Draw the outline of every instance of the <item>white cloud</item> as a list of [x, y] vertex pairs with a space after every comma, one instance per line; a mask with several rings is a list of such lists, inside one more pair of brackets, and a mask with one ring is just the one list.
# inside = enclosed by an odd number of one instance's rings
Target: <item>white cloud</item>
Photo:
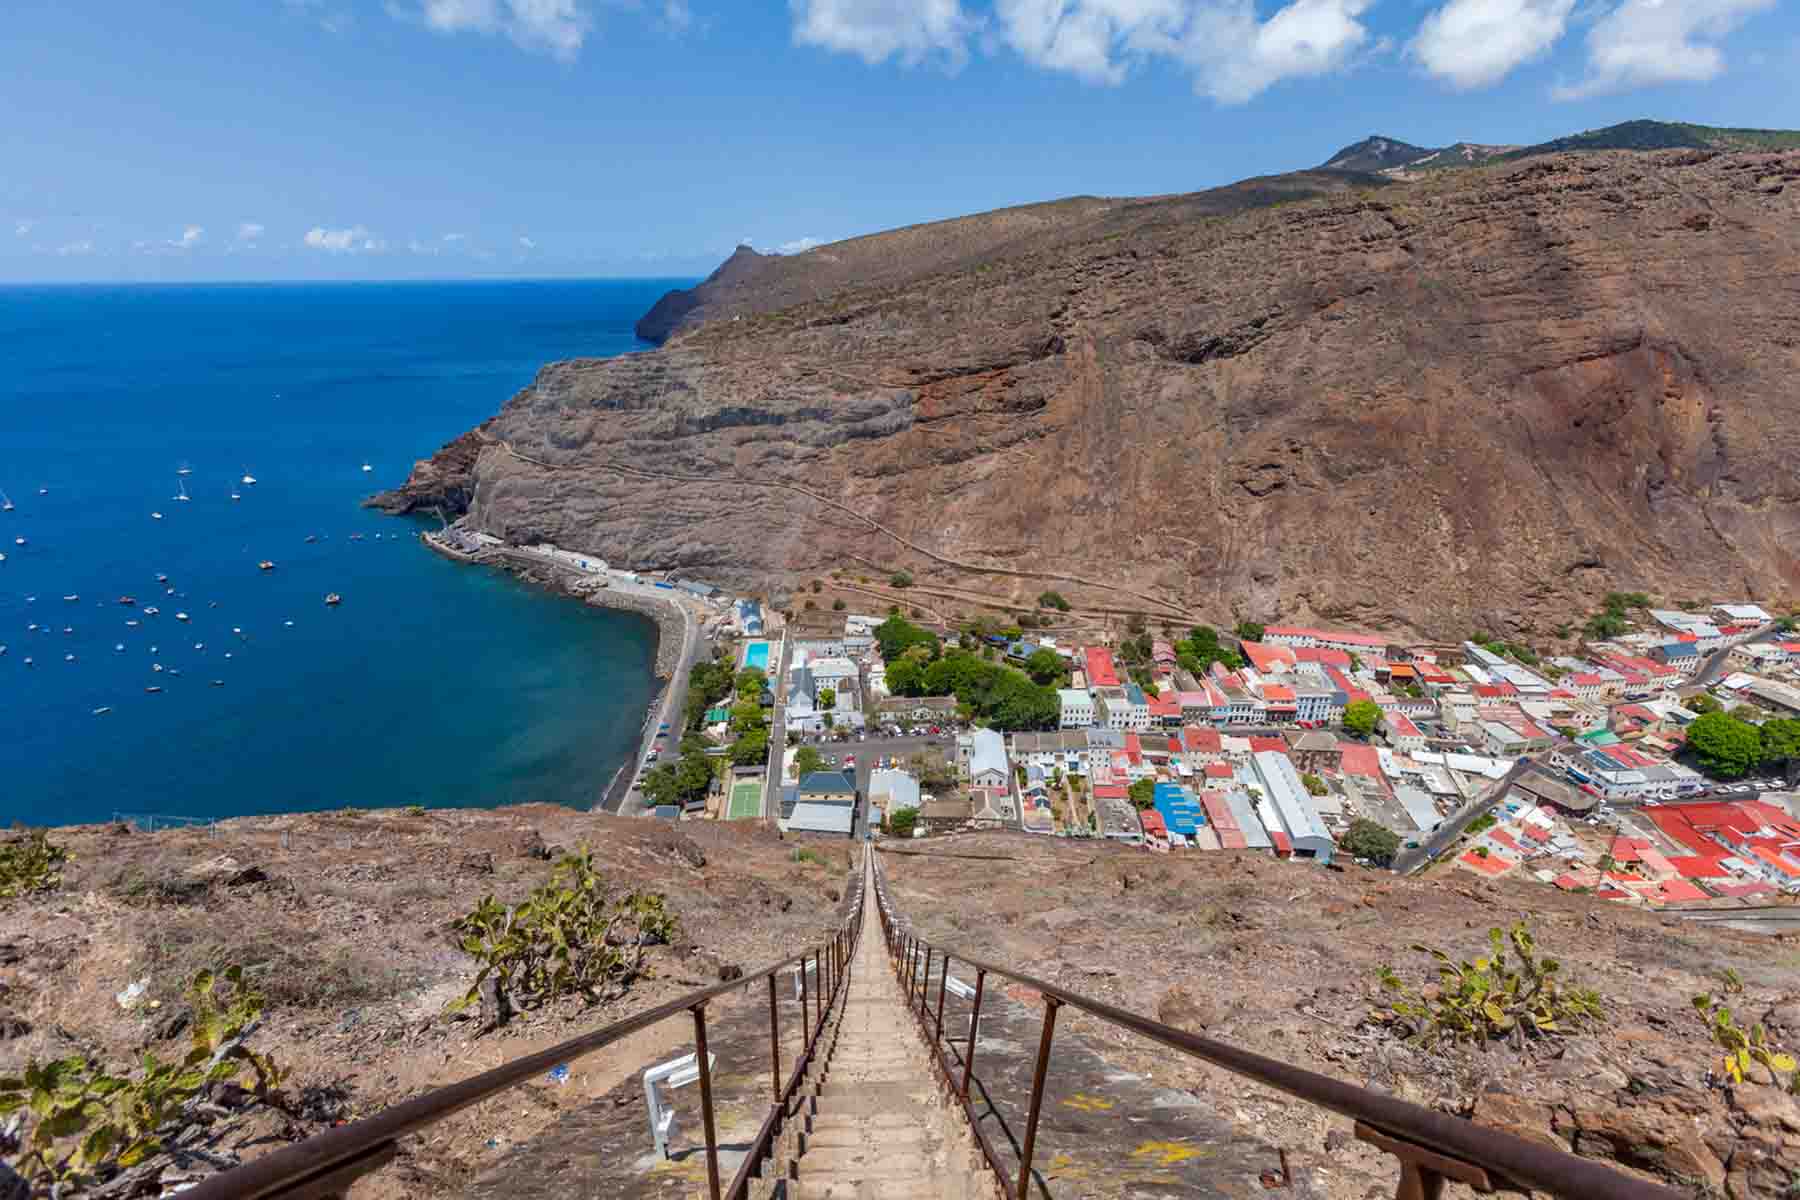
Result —
[[1587, 35], [1588, 75], [1580, 83], [1556, 89], [1557, 99], [1572, 99], [1648, 85], [1711, 80], [1724, 70], [1724, 56], [1715, 43], [1753, 14], [1775, 6], [1775, 0], [1625, 0], [1597, 21]]
[[[1121, 85], [1135, 64], [1160, 57], [1191, 73], [1196, 91], [1225, 103], [1243, 103], [1282, 79], [1319, 75], [1346, 67], [1369, 43], [1369, 32], [1359, 19], [1374, 0], [1292, 0], [1263, 20], [1258, 17], [1256, 0], [994, 0], [995, 44], [1006, 44], [1034, 67], [1071, 74], [1095, 85]], [[857, 55], [873, 65], [894, 56], [909, 64], [939, 54], [954, 67], [966, 58], [969, 38], [986, 27], [986, 20], [964, 11], [959, 0], [791, 0], [795, 41]]]
[[359, 225], [348, 228], [334, 230], [316, 226], [304, 235], [303, 244], [308, 247], [333, 253], [379, 252], [386, 249], [386, 242], [374, 236], [365, 227]]
[[453, 232], [442, 235], [442, 241], [449, 243], [454, 243], [466, 240], [467, 234], [459, 232]]
[[790, 0], [795, 43], [856, 55], [873, 66], [893, 56], [909, 66], [939, 55], [954, 70], [967, 60], [967, 39], [978, 26], [963, 10], [959, 0]]
[[520, 247], [526, 250], [536, 249], [537, 244], [534, 240], [527, 236], [521, 236], [517, 239]]
[[1453, 0], [1427, 15], [1409, 49], [1429, 73], [1462, 90], [1486, 87], [1498, 82], [1514, 69], [1548, 51], [1564, 33], [1575, 0]]
[[822, 245], [828, 244], [826, 239], [808, 236], [793, 240], [782, 244], [775, 249], [777, 253], [785, 255], [798, 254]]
[[261, 238], [265, 231], [265, 226], [255, 222], [243, 222], [238, 227], [236, 236], [239, 243], [253, 244]]
[[467, 32], [505, 36], [524, 49], [545, 52], [563, 61], [572, 60], [579, 52], [594, 23], [582, 0], [420, 0], [420, 15], [429, 29], [448, 34]]
[[196, 225], [189, 225], [184, 227], [182, 234], [177, 238], [169, 241], [167, 245], [171, 248], [181, 250], [187, 250], [192, 248], [204, 239], [204, 228]]
[[694, 24], [694, 18], [687, 0], [666, 0], [663, 6], [662, 23], [666, 29], [674, 33], [683, 33]]
[[15, 235], [19, 237], [24, 237], [29, 235], [35, 226], [35, 222], [28, 220], [20, 220], [15, 223]]
[[289, 11], [314, 22], [324, 31], [334, 34], [342, 33], [354, 24], [354, 16], [347, 10], [330, 3], [326, 0], [283, 0], [284, 5]]
[[84, 239], [62, 245], [55, 251], [58, 256], [77, 256], [91, 254], [94, 249], [93, 242]]
[[422, 243], [415, 238], [408, 241], [407, 250], [416, 255], [436, 255], [441, 253], [441, 245]]

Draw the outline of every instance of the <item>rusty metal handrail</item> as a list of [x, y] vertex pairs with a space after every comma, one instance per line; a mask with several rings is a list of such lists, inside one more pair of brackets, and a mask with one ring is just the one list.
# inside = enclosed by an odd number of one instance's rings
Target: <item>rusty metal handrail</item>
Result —
[[[710, 1065], [707, 1056], [705, 1006], [709, 1001], [767, 979], [769, 992], [774, 1097], [768, 1114], [724, 1197], [742, 1200], [787, 1117], [793, 1096], [804, 1079], [829, 1014], [842, 992], [859, 938], [866, 895], [861, 867], [854, 874], [855, 900], [843, 924], [829, 940], [729, 981], [693, 991], [661, 1005], [385, 1109], [369, 1117], [320, 1134], [204, 1180], [182, 1194], [189, 1200], [312, 1200], [343, 1195], [355, 1180], [389, 1163], [397, 1153], [399, 1139], [643, 1029], [685, 1012], [693, 1014], [711, 1200], [722, 1200]], [[776, 976], [798, 965], [803, 1023], [801, 1049], [789, 1079], [782, 1083]], [[808, 988], [807, 971], [814, 972], [818, 987]]]
[[[1432, 1197], [1443, 1178], [1456, 1178], [1488, 1191], [1492, 1176], [1571, 1200], [1687, 1200], [1683, 1192], [1637, 1179], [1592, 1161], [1158, 1022], [1037, 978], [927, 941], [905, 928], [888, 895], [879, 862], [873, 864], [877, 906], [894, 969], [948, 1090], [964, 1107], [985, 1157], [1009, 1200], [1026, 1197], [1057, 1011], [1065, 1004], [1175, 1050], [1352, 1119], [1359, 1138], [1399, 1158], [1402, 1168], [1398, 1197]], [[1045, 1012], [1016, 1184], [982, 1129], [968, 1097], [983, 995], [989, 974], [1033, 988], [1045, 998]], [[958, 1081], [943, 1043], [942, 1007], [952, 960], [977, 972], [967, 1047]], [[940, 961], [935, 1027], [929, 1007], [933, 958]]]

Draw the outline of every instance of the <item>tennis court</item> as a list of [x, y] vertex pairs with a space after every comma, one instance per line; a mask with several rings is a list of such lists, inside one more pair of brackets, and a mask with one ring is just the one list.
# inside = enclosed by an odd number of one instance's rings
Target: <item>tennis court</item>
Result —
[[762, 778], [737, 780], [731, 786], [728, 819], [754, 819], [761, 816], [761, 806], [763, 787]]

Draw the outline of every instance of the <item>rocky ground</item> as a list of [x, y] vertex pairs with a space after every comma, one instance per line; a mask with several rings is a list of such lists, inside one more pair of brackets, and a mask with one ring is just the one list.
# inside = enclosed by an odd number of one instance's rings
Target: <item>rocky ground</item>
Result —
[[[55, 830], [52, 839], [75, 855], [58, 890], [0, 904], [0, 1074], [12, 1074], [28, 1061], [84, 1054], [123, 1072], [144, 1052], [175, 1060], [188, 1050], [182, 985], [201, 968], [240, 964], [266, 998], [265, 1022], [253, 1044], [291, 1069], [289, 1113], [264, 1110], [223, 1122], [215, 1149], [249, 1155], [498, 1064], [786, 954], [833, 926], [845, 878], [843, 853], [819, 852], [822, 862], [794, 861], [792, 844], [744, 826], [630, 821], [544, 805], [490, 811], [340, 812], [237, 820], [207, 830], [129, 831], [117, 826]], [[647, 974], [622, 998], [597, 1008], [572, 1002], [522, 1014], [496, 1032], [445, 1011], [472, 983], [476, 971], [445, 928], [487, 894], [515, 900], [549, 877], [552, 860], [583, 842], [592, 846], [599, 867], [617, 886], [662, 891], [681, 925], [676, 944], [650, 948]], [[572, 1064], [567, 1082], [546, 1081], [467, 1111], [407, 1144], [400, 1163], [365, 1184], [358, 1197], [442, 1194], [587, 1099], [601, 1095], [692, 1035], [689, 1023], [674, 1020]], [[140, 982], [142, 995], [125, 1007], [119, 993]]]
[[[1739, 971], [1746, 991], [1730, 999], [1744, 1024], [1759, 1019], [1790, 1049], [1800, 1048], [1800, 941], [1667, 925], [1650, 915], [1536, 885], [1483, 881], [1448, 871], [1409, 881], [1354, 867], [1330, 870], [1244, 853], [1151, 855], [1110, 845], [987, 834], [915, 843], [921, 854], [883, 854], [894, 899], [925, 936], [1115, 1005], [1451, 1113], [1467, 1115], [1710, 1197], [1793, 1197], [1800, 1186], [1800, 1099], [1777, 1090], [1761, 1067], [1745, 1085], [1721, 1086], [1709, 1074], [1719, 1060], [1690, 1002], [1695, 993], [1719, 990], [1723, 970]], [[1379, 1019], [1378, 967], [1389, 964], [1416, 986], [1434, 978], [1430, 958], [1409, 948], [1417, 941], [1466, 958], [1482, 952], [1489, 927], [1527, 921], [1544, 952], [1560, 958], [1569, 977], [1602, 993], [1606, 1019], [1582, 1034], [1515, 1047], [1423, 1049], [1398, 1040]], [[1349, 1123], [1065, 1009], [1058, 1028], [1102, 1048], [1112, 1066], [1193, 1094], [1290, 1153], [1295, 1169], [1344, 1200], [1392, 1195], [1393, 1161], [1352, 1138]]]

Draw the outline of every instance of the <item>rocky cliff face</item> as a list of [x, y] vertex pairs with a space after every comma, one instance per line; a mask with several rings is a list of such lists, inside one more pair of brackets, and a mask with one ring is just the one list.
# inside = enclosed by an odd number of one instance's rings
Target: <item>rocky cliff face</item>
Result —
[[[1527, 633], [1567, 619], [1609, 588], [1781, 598], [1800, 592], [1800, 492], [1792, 473], [1800, 435], [1800, 154], [1680, 150], [1539, 157], [1388, 186], [1333, 172], [1278, 177], [1193, 196], [1038, 207], [998, 235], [1000, 213], [934, 237], [928, 226], [773, 260], [775, 274], [703, 297], [702, 318], [657, 352], [549, 365], [488, 424], [421, 465], [388, 505], [467, 508], [480, 528], [742, 586], [778, 588], [838, 567], [875, 576], [905, 567], [940, 608], [979, 598], [1024, 601], [1053, 586], [1074, 601], [1225, 620], [1236, 615], [1366, 623], [1457, 636], [1476, 626]], [[830, 250], [837, 265], [805, 266]]]

